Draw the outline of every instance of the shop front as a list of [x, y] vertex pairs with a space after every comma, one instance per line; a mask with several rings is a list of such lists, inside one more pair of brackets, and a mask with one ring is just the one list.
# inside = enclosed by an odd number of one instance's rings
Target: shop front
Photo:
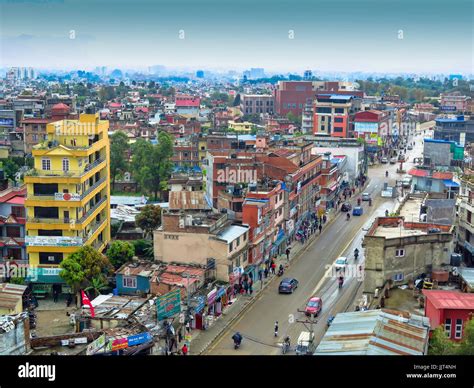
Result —
[[27, 275], [26, 282], [30, 285], [32, 292], [38, 299], [53, 297], [55, 292], [59, 297], [62, 294], [68, 294], [72, 293], [71, 287], [65, 284], [64, 280], [59, 275], [61, 268], [53, 268], [38, 267], [34, 268], [30, 268]]

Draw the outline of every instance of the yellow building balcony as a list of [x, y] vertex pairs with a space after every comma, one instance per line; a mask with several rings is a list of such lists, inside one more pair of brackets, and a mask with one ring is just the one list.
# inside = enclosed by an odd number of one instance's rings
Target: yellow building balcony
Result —
[[108, 224], [108, 220], [106, 219], [94, 224], [86, 237], [62, 236], [25, 236], [25, 244], [28, 249], [28, 253], [39, 252], [59, 252], [70, 253], [74, 252], [83, 245], [93, 245], [93, 243], [101, 232], [105, 229]]
[[54, 229], [67, 230], [82, 230], [91, 223], [93, 218], [102, 210], [107, 207], [107, 196], [105, 196], [100, 200], [79, 219], [69, 218], [43, 218], [29, 217], [27, 218], [26, 227], [27, 230], [35, 229], [56, 230]]
[[53, 181], [59, 183], [71, 183], [75, 184], [84, 181], [99, 171], [106, 167], [106, 161], [102, 157], [90, 164], [86, 165], [84, 169], [78, 170], [70, 170], [66, 171], [60, 170], [50, 170], [32, 169], [25, 173], [24, 179], [25, 183], [49, 183]]
[[26, 207], [42, 206], [43, 207], [59, 207], [63, 206], [72, 207], [82, 207], [98, 192], [102, 190], [106, 187], [107, 178], [105, 177], [99, 180], [91, 186], [83, 193], [79, 195], [74, 193], [70, 193], [70, 199], [66, 200], [64, 198], [64, 193], [55, 193], [55, 195], [28, 194], [25, 204]]

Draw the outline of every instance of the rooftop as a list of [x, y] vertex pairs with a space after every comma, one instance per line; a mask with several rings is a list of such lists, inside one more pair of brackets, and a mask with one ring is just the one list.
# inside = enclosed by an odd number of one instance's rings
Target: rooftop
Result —
[[228, 243], [232, 242], [233, 241], [244, 234], [248, 231], [248, 228], [246, 227], [235, 225], [230, 225], [230, 226], [226, 228], [217, 235], [220, 239], [224, 240]]
[[334, 320], [316, 350], [314, 355], [424, 355], [429, 336], [429, 322], [428, 318], [407, 313], [402, 313], [395, 315], [396, 311], [388, 310], [370, 310], [337, 314]]
[[464, 293], [457, 291], [431, 290], [423, 290], [423, 293], [430, 302], [438, 309], [461, 309], [474, 310], [474, 294], [470, 293]]

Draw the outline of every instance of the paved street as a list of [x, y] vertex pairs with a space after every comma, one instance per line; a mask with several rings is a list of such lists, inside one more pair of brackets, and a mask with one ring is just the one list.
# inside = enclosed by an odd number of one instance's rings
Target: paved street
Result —
[[[386, 180], [392, 187], [403, 174], [396, 174], [399, 164], [391, 165], [390, 164], [372, 166], [369, 171], [370, 182], [364, 192], [369, 192], [373, 199], [373, 206], [369, 207], [367, 202], [363, 202], [364, 214], [360, 217], [352, 217], [348, 222], [344, 214], [340, 215], [324, 229], [321, 236], [314, 240], [297, 259], [293, 261], [285, 276], [298, 279], [300, 287], [291, 295], [278, 295], [279, 277], [275, 278], [256, 300], [207, 350], [204, 354], [217, 355], [229, 354], [254, 355], [275, 355], [281, 353], [281, 340], [288, 335], [291, 339], [291, 344], [295, 344], [301, 331], [307, 331], [303, 324], [295, 321], [305, 316], [297, 310], [303, 310], [307, 301], [313, 294], [323, 298], [323, 308], [317, 323], [314, 328], [317, 344], [326, 330], [326, 322], [328, 317], [342, 311], [348, 310], [352, 311], [360, 293], [361, 280], [355, 278], [345, 279], [343, 288], [339, 291], [336, 277], [327, 270], [337, 257], [344, 256], [349, 257], [349, 264], [354, 264], [353, 251], [357, 246], [361, 252], [357, 265], [363, 264], [363, 252], [361, 244], [366, 229], [377, 216], [383, 216], [387, 208], [390, 212], [398, 199], [381, 198], [380, 193]], [[407, 161], [403, 167], [407, 172], [413, 165], [413, 158], [422, 156], [422, 134], [415, 137], [415, 149], [407, 152]], [[241, 348], [234, 351], [231, 337], [238, 330], [244, 337]], [[279, 336], [274, 338], [273, 331], [275, 321], [279, 321]], [[385, 170], [389, 170], [389, 178], [385, 177]], [[353, 206], [358, 196], [352, 196]], [[429, 127], [425, 125], [421, 129]]]

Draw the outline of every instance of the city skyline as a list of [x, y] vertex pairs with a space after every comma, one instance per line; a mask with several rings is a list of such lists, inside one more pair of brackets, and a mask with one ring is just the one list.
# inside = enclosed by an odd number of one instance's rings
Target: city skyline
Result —
[[198, 3], [185, 0], [178, 5], [144, 0], [135, 1], [133, 14], [128, 2], [121, 0], [111, 4], [86, 1], [80, 3], [65, 0], [38, 2], [2, 2], [3, 16], [1, 31], [2, 67], [15, 66], [58, 69], [106, 67], [143, 69], [158, 64], [171, 68], [229, 70], [244, 70], [251, 67], [263, 67], [269, 73], [302, 72], [306, 69], [314, 69], [323, 72], [438, 73], [470, 74], [473, 68], [472, 4], [464, 0], [457, 0], [451, 3], [451, 8], [456, 10], [456, 18], [445, 18], [445, 4], [440, 1], [422, 1], [412, 4], [407, 0], [380, 2], [370, 0], [354, 3], [341, 0], [312, 2], [301, 0], [289, 4], [283, 1], [255, 4], [245, 0], [236, 7], [210, 0]]

